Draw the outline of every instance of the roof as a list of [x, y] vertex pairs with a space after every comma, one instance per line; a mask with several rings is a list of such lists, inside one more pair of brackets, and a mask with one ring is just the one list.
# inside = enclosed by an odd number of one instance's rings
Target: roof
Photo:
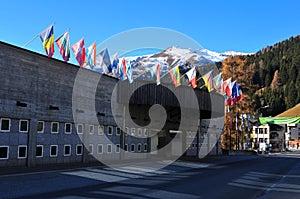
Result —
[[298, 104], [292, 108], [291, 108], [280, 114], [274, 117], [299, 117], [300, 115], [300, 103]]

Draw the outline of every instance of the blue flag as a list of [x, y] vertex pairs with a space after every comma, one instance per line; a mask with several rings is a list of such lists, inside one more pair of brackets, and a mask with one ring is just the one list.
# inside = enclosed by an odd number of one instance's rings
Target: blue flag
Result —
[[130, 61], [128, 61], [126, 65], [127, 65], [126, 72], [127, 70], [127, 74], [128, 80], [131, 84], [133, 81], [133, 74], [132, 67]]

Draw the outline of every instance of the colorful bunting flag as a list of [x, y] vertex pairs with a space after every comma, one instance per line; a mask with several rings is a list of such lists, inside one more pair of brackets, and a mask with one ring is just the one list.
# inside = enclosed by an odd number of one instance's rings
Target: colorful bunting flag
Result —
[[229, 78], [223, 82], [223, 93], [227, 95], [227, 97], [231, 97], [231, 78]]
[[120, 62], [118, 66], [119, 68], [119, 76], [121, 80], [126, 80], [127, 78], [126, 65], [126, 61], [124, 57], [121, 62]]
[[234, 103], [238, 102], [238, 101], [242, 100], [242, 90], [240, 85], [238, 84], [236, 87], [236, 96], [237, 97], [233, 98]]
[[172, 68], [169, 72], [172, 80], [175, 86], [176, 87], [177, 87], [181, 84], [180, 81], [180, 73], [179, 66], [176, 66]]
[[214, 89], [220, 93], [224, 92], [223, 91], [223, 87], [222, 89], [223, 84], [222, 73], [219, 73], [218, 75], [213, 78], [214, 88]]
[[211, 92], [212, 91], [214, 87], [213, 88], [213, 83], [212, 78], [213, 80], [212, 75], [212, 71], [209, 72], [202, 76], [203, 81], [204, 80], [206, 88], [207, 86], [208, 92]]
[[40, 35], [41, 40], [43, 43], [43, 48], [45, 49], [46, 53], [50, 59], [53, 56], [54, 52], [54, 35], [53, 24], [51, 24], [48, 28], [41, 33], [40, 33], [39, 37]]
[[65, 62], [69, 61], [70, 55], [70, 44], [69, 33], [68, 31], [66, 32], [57, 39], [56, 38], [56, 43], [60, 53], [62, 57]]
[[126, 64], [126, 72], [128, 79], [128, 80], [131, 84], [133, 81], [133, 73], [132, 66], [129, 60]]
[[186, 74], [188, 78], [190, 83], [191, 83], [192, 87], [192, 88], [196, 88], [197, 86], [196, 72], [196, 68], [194, 67], [190, 69]]
[[86, 57], [84, 45], [84, 38], [81, 38], [79, 41], [72, 46], [72, 51], [73, 51], [77, 61], [78, 62], [80, 67], [84, 67], [83, 66], [86, 61]]
[[103, 73], [108, 74], [112, 72], [110, 57], [108, 51], [108, 49], [106, 48], [104, 49], [98, 54], [100, 57], [100, 66], [102, 69]]
[[154, 66], [150, 68], [151, 77], [153, 78], [155, 74], [156, 78], [156, 82], [158, 86], [160, 83], [160, 64], [158, 64], [154, 65]]
[[119, 73], [117, 72], [119, 72], [118, 69], [119, 61], [118, 57], [118, 53], [117, 52], [113, 55], [112, 62], [112, 67], [111, 65], [113, 75], [116, 77], [117, 77]]
[[86, 50], [87, 61], [88, 65], [92, 68], [96, 66], [96, 44], [95, 42], [89, 46]]

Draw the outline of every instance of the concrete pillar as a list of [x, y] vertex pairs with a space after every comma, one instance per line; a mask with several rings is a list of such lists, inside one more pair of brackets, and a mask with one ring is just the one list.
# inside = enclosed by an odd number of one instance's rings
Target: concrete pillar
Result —
[[27, 165], [25, 166], [31, 167], [36, 165], [36, 154], [37, 136], [37, 122], [38, 122], [36, 118], [32, 118], [29, 122], [29, 129], [27, 143], [28, 148], [27, 161]]

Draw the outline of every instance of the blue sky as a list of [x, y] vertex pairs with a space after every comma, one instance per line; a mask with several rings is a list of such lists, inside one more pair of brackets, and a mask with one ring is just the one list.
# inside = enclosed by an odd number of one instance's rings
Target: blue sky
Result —
[[[71, 45], [84, 36], [86, 45], [95, 41], [99, 44], [112, 36], [121, 32], [136, 28], [151, 27], [158, 27], [170, 29], [180, 32], [192, 38], [205, 48], [215, 51], [220, 52], [231, 50], [245, 52], [255, 52], [268, 45], [272, 45], [280, 41], [296, 35], [300, 34], [300, 14], [299, 10], [300, 6], [300, 1], [295, 0], [275, 1], [268, 0], [238, 1], [216, 1], [212, 0], [208, 1], [195, 0], [177, 1], [162, 1], [156, 0], [146, 1], [99, 1], [95, 0], [83, 1], [58, 1], [54, 0], [43, 3], [45, 1], [1, 1], [0, 24], [0, 37], [1, 41], [7, 42], [21, 47], [35, 36], [46, 28], [53, 22], [55, 22], [54, 30], [56, 38], [67, 29], [70, 28]], [[43, 53], [40, 39], [38, 38], [25, 48], [38, 52]]]

